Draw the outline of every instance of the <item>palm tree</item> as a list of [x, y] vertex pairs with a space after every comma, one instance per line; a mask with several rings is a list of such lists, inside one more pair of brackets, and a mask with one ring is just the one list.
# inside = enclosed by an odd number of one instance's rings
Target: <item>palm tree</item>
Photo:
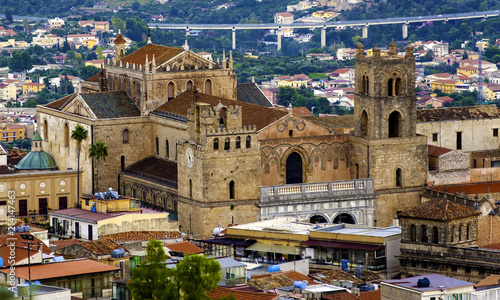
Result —
[[[95, 143], [90, 145], [89, 153], [89, 157], [95, 159], [97, 162], [101, 159], [105, 160], [108, 155], [108, 149], [104, 142], [97, 140]], [[97, 172], [96, 183], [96, 189], [98, 192], [98, 174]]]
[[72, 132], [71, 137], [73, 139], [77, 141], [77, 148], [78, 152], [77, 163], [77, 171], [78, 169], [77, 176], [77, 196], [76, 207], [80, 207], [79, 201], [80, 193], [80, 161], [81, 143], [82, 141], [87, 139], [88, 137], [88, 130], [79, 124], [78, 124]]

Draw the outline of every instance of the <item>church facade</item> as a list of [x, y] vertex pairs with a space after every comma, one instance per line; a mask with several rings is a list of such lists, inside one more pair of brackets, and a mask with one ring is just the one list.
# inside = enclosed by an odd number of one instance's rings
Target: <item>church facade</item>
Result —
[[[137, 198], [152, 206], [177, 212], [181, 230], [195, 237], [209, 236], [218, 225], [253, 222], [263, 219], [289, 215], [308, 219], [312, 222], [344, 222], [368, 225], [389, 226], [400, 208], [419, 205], [419, 194], [424, 186], [427, 167], [426, 138], [416, 135], [415, 100], [413, 81], [414, 65], [412, 50], [408, 48], [406, 58], [393, 53], [388, 57], [365, 57], [362, 48], [358, 49], [356, 72], [356, 103], [361, 103], [355, 112], [354, 134], [349, 133], [353, 118], [334, 117], [328, 118], [302, 117], [289, 110], [265, 107], [239, 97], [231, 54], [216, 62], [202, 58], [185, 47], [181, 49], [149, 44], [125, 57], [120, 34], [115, 43], [115, 59], [107, 61], [102, 71], [82, 85], [85, 91], [80, 95], [75, 94], [38, 108], [37, 115], [43, 131], [44, 147], [63, 168], [76, 168], [76, 154], [74, 142], [68, 136], [77, 123], [89, 129], [90, 138], [83, 142], [81, 160], [83, 167], [82, 192], [89, 193], [110, 187], [118, 188], [121, 194]], [[88, 146], [97, 140], [102, 141], [108, 146], [109, 157], [104, 161], [88, 160]]]

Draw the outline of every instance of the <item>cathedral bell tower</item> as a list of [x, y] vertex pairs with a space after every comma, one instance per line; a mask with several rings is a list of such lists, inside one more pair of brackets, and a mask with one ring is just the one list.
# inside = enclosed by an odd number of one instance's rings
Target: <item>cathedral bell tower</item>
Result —
[[408, 46], [404, 55], [398, 55], [396, 43], [391, 42], [387, 55], [382, 55], [378, 45], [374, 47], [372, 56], [365, 56], [363, 44], [358, 44], [357, 49], [355, 69], [355, 109], [354, 113], [355, 125], [354, 133], [351, 137], [351, 178], [372, 178], [374, 189], [379, 196], [375, 203], [377, 226], [390, 226], [398, 211], [413, 207], [420, 204], [420, 194], [426, 182], [427, 173], [427, 145], [426, 138], [416, 134], [415, 62], [412, 47]]

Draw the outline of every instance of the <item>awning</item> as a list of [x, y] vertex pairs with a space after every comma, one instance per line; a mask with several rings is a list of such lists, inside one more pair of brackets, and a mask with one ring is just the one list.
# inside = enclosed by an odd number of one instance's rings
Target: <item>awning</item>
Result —
[[361, 244], [350, 243], [338, 242], [325, 241], [315, 240], [309, 240], [304, 242], [303, 241], [302, 245], [311, 246], [318, 246], [330, 248], [341, 248], [350, 249], [367, 250], [371, 250], [375, 251], [384, 248], [384, 246], [371, 245]]
[[295, 247], [293, 246], [289, 246], [274, 244], [259, 243], [255, 243], [255, 244], [247, 248], [244, 250], [251, 251], [267, 252], [274, 253], [289, 254], [296, 255], [300, 255], [301, 251], [300, 246]]
[[233, 246], [247, 247], [254, 244], [256, 241], [251, 239], [247, 239], [227, 238], [209, 238], [211, 239], [198, 240], [201, 242], [215, 244]]

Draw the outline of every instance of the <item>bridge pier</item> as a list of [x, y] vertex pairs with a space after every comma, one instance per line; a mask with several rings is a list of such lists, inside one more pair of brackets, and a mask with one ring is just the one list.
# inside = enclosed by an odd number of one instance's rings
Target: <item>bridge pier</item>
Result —
[[365, 25], [362, 29], [362, 38], [365, 39], [368, 37], [368, 25]]
[[403, 24], [402, 27], [402, 35], [403, 39], [406, 39], [408, 36], [408, 24]]
[[282, 31], [280, 27], [278, 30], [277, 28], [277, 51], [280, 51], [282, 47], [281, 40]]
[[186, 36], [189, 36], [190, 35], [190, 31], [189, 27], [186, 27]]
[[325, 48], [326, 46], [326, 27], [325, 25], [322, 29], [321, 27], [321, 48]]
[[236, 46], [236, 30], [234, 26], [232, 29], [232, 49], [235, 50]]

